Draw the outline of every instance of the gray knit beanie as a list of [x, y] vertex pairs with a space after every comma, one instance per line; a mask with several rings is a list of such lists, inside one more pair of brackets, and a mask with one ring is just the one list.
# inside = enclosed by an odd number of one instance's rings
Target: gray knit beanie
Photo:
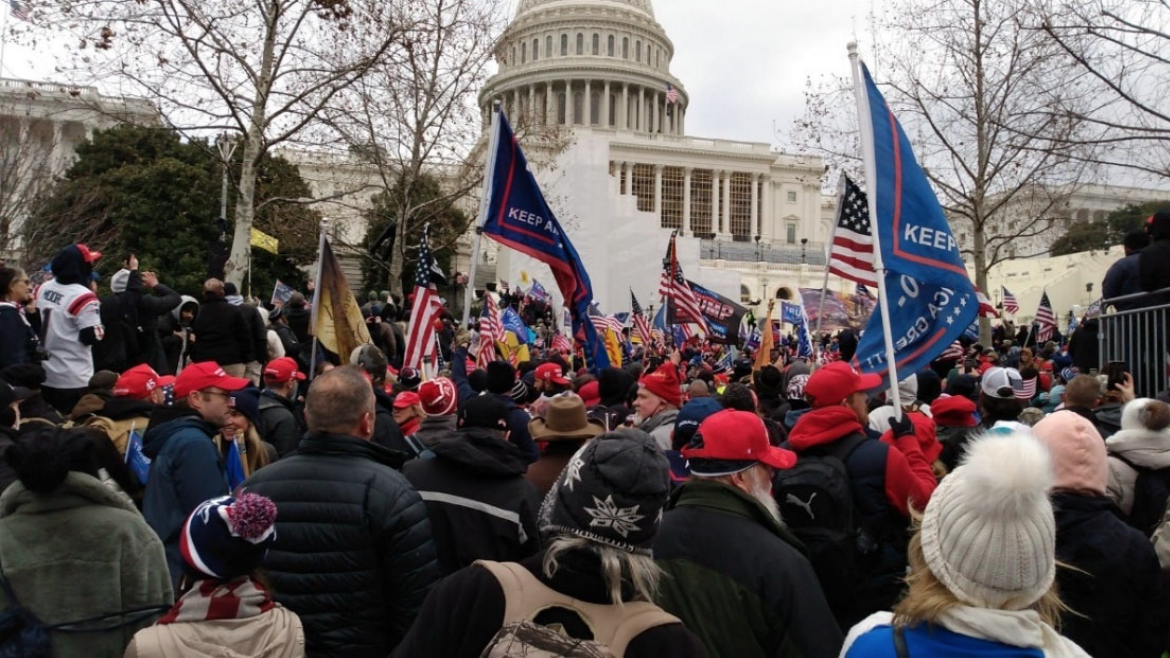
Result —
[[562, 473], [549, 495], [552, 501], [551, 511], [540, 529], [546, 536], [569, 535], [582, 537], [633, 553], [648, 555], [670, 493], [669, 463], [649, 434], [636, 430], [625, 430], [602, 435], [591, 441], [574, 456]]

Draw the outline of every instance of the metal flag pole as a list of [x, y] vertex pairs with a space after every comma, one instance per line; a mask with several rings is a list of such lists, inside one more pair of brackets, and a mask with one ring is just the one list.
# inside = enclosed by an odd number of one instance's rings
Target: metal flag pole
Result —
[[832, 246], [837, 228], [840, 223], [844, 205], [844, 195], [846, 187], [844, 171], [842, 173], [839, 184], [840, 190], [838, 205], [829, 239], [829, 251], [826, 255], [826, 260], [818, 314], [818, 319], [814, 339], [816, 344], [817, 356], [819, 357], [823, 348], [820, 341], [824, 310], [827, 293], [827, 286], [830, 273], [830, 263], [832, 251]]
[[866, 188], [873, 241], [874, 264], [878, 285], [879, 302], [886, 352], [886, 358], [890, 381], [889, 385], [896, 418], [901, 421], [902, 411], [895, 360], [896, 353], [894, 348], [885, 278], [885, 270], [880, 243], [880, 229], [878, 225], [877, 198], [877, 179], [873, 127], [867, 91], [862, 83], [861, 65], [856, 42], [850, 42], [847, 47], [850, 59], [858, 109], [862, 151], [862, 157], [866, 178]]
[[469, 277], [465, 292], [465, 300], [462, 317], [461, 328], [468, 329], [475, 284], [475, 279], [483, 229], [486, 222], [493, 182], [500, 128], [500, 120], [501, 104], [498, 100], [493, 103], [491, 127], [488, 145], [488, 155], [485, 166], [484, 180], [478, 217], [475, 228], [475, 236], [471, 256], [471, 263]]
[[323, 267], [323, 259], [329, 220], [323, 217], [320, 226], [319, 246], [317, 270], [314, 280], [315, 284], [312, 302], [311, 317], [311, 329], [313, 337], [311, 344], [311, 353], [309, 378], [315, 377], [318, 348], [317, 325], [317, 319], [320, 312], [319, 302], [322, 287], [321, 283]]

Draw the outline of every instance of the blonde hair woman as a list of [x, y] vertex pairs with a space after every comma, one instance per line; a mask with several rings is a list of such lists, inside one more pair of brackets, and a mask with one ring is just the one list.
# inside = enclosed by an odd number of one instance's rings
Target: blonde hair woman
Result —
[[[262, 439], [257, 430], [260, 390], [250, 387], [229, 394], [229, 410], [226, 422], [221, 431], [215, 438], [216, 444], [224, 458], [224, 465], [228, 480], [229, 488], [233, 490], [245, 479], [261, 468], [277, 460], [276, 448]], [[240, 457], [237, 463], [230, 453], [231, 441], [234, 441]]]
[[850, 658], [891, 658], [965, 655], [998, 656], [1088, 657], [1087, 653], [1055, 630], [1063, 607], [1055, 591], [1055, 519], [1048, 493], [1054, 479], [1048, 450], [1029, 432], [994, 431], [972, 443], [962, 464], [943, 480], [933, 494], [909, 549], [908, 592], [892, 613], [875, 613], [850, 631], [841, 655]]

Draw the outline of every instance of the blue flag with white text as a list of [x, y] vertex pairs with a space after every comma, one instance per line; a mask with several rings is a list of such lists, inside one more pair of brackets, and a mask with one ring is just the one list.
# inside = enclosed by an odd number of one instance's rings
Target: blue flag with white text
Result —
[[130, 429], [125, 456], [125, 462], [131, 471], [142, 485], [147, 484], [151, 459], [144, 454], [142, 437], [137, 429]]
[[[876, 201], [876, 215], [872, 221], [878, 232], [885, 273], [885, 284], [897, 370], [908, 375], [921, 370], [953, 343], [978, 318], [978, 299], [943, 211], [924, 173], [916, 160], [906, 135], [863, 64], [861, 68], [870, 115], [860, 119], [871, 123], [874, 140], [872, 162], [876, 175], [876, 190], [866, 190]], [[855, 363], [864, 372], [889, 377], [881, 312], [873, 312], [855, 354]]]
[[572, 335], [584, 335], [586, 358], [591, 368], [604, 369], [610, 365], [603, 343], [588, 316], [588, 309], [593, 300], [591, 282], [581, 259], [549, 206], [528, 166], [527, 161], [503, 112], [498, 115], [498, 131], [495, 136], [496, 148], [490, 159], [491, 188], [482, 232], [498, 242], [549, 265], [572, 319]]
[[529, 336], [529, 330], [522, 320], [517, 312], [512, 307], [506, 307], [501, 314], [501, 323], [506, 331], [510, 331], [514, 333], [519, 341], [526, 343], [530, 343]]
[[781, 318], [782, 322], [795, 325], [799, 325], [804, 321], [803, 306], [783, 301], [781, 303]]

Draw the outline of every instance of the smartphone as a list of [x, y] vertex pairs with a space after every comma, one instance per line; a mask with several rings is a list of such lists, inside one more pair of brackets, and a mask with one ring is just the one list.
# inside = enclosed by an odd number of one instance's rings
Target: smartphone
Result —
[[1105, 373], [1107, 376], [1107, 391], [1111, 391], [1116, 390], [1117, 385], [1125, 383], [1125, 374], [1127, 371], [1127, 364], [1123, 361], [1109, 361], [1105, 368]]

